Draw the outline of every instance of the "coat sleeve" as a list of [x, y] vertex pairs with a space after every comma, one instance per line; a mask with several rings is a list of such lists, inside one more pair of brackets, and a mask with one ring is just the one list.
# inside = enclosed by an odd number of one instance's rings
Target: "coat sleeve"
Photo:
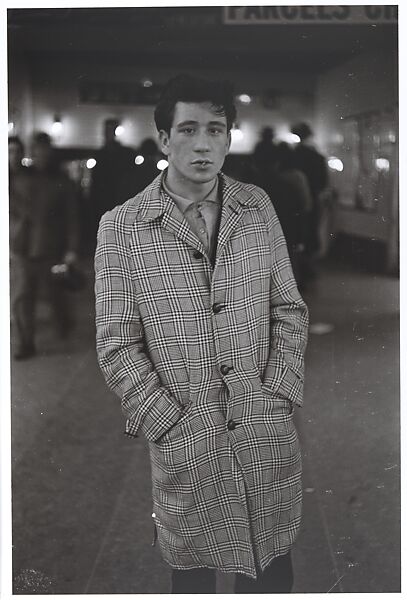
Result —
[[267, 195], [265, 212], [269, 235], [271, 255], [270, 319], [271, 335], [271, 345], [269, 359], [263, 377], [263, 390], [273, 396], [284, 397], [301, 407], [303, 400], [304, 368], [304, 355], [307, 343], [308, 327], [308, 309], [297, 288], [292, 269], [284, 236], [279, 221], [270, 200]]
[[134, 291], [128, 241], [125, 224], [117, 218], [117, 212], [113, 211], [102, 216], [99, 227], [95, 261], [96, 336], [96, 343], [99, 364], [107, 384], [121, 399], [123, 412], [127, 418], [125, 434], [135, 437], [140, 429], [149, 441], [155, 441], [169, 429], [179, 418], [183, 410], [168, 390], [162, 386], [158, 375], [144, 349], [143, 329]]

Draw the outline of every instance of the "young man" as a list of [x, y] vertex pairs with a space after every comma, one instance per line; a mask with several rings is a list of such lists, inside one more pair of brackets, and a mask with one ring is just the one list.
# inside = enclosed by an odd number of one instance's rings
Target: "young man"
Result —
[[172, 567], [172, 593], [215, 593], [215, 570], [236, 573], [236, 593], [289, 592], [293, 583], [290, 552], [301, 518], [301, 459], [293, 417], [293, 404], [302, 404], [303, 360], [308, 322], [307, 309], [297, 290], [280, 226], [269, 198], [262, 189], [227, 178], [220, 170], [230, 146], [230, 131], [236, 114], [229, 86], [202, 81], [193, 77], [179, 76], [168, 83], [154, 112], [162, 149], [170, 166], [140, 194], [101, 217], [95, 261], [97, 341], [99, 361], [108, 385], [120, 396], [127, 420], [126, 433], [135, 436], [140, 432], [148, 439], [151, 460], [154, 526], [164, 560]]

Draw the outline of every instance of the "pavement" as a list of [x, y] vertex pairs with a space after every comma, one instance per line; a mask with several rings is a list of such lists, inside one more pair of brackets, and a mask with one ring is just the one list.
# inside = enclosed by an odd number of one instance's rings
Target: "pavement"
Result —
[[[84, 291], [71, 295], [78, 326], [69, 342], [55, 341], [46, 306], [40, 306], [39, 355], [27, 361], [11, 361], [12, 417], [13, 577], [14, 594], [168, 594], [171, 569], [162, 561], [158, 546], [152, 547], [150, 466], [146, 441], [141, 437], [133, 440], [123, 435], [124, 422], [119, 399], [107, 389], [97, 364], [95, 352], [92, 273], [89, 265], [89, 284]], [[306, 359], [306, 382], [304, 406], [294, 412], [303, 452], [304, 505], [302, 527], [293, 552], [296, 593], [379, 593], [400, 591], [399, 345], [398, 279], [354, 270], [336, 265], [325, 265], [318, 281], [305, 297], [310, 309], [311, 332]], [[232, 593], [233, 575], [217, 573], [218, 593]]]

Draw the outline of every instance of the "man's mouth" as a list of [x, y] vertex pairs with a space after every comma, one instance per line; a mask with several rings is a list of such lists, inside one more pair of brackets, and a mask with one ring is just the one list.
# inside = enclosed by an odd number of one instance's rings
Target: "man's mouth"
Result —
[[195, 160], [191, 163], [194, 164], [204, 166], [211, 164], [212, 164], [212, 161], [205, 159], [198, 159], [196, 160]]

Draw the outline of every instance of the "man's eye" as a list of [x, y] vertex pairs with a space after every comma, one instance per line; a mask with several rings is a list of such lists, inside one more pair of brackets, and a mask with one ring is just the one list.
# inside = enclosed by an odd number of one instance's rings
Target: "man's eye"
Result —
[[182, 133], [191, 134], [194, 132], [194, 128], [185, 128], [181, 130]]

